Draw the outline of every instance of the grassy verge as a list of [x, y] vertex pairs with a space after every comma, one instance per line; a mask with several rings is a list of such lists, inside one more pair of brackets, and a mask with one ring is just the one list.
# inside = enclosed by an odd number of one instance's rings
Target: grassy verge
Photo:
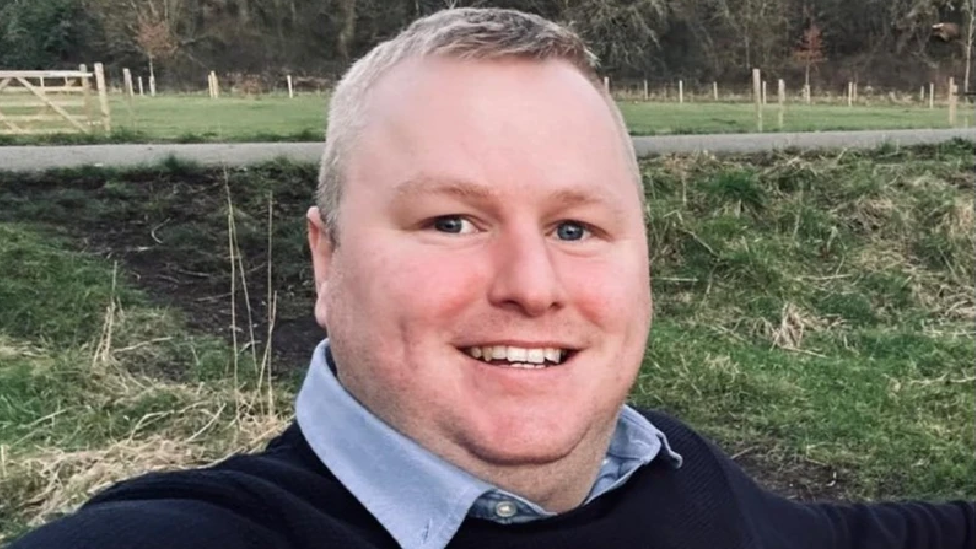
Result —
[[[669, 156], [644, 160], [657, 313], [646, 360], [631, 401], [671, 411], [715, 438], [761, 481], [790, 496], [802, 498], [976, 498], [974, 442], [974, 302], [973, 144], [958, 142], [941, 146], [828, 154], [728, 156]], [[315, 180], [315, 167], [278, 163], [230, 171], [196, 169], [173, 163], [141, 171], [77, 170], [29, 174], [0, 173], [0, 437], [0, 532], [7, 538], [71, 508], [101, 486], [143, 470], [204, 464], [234, 451], [256, 449], [287, 422], [299, 376], [320, 333], [310, 320], [311, 290], [301, 221]]]
[[678, 159], [648, 166], [658, 319], [635, 399], [671, 409], [746, 455], [784, 471], [819, 471], [845, 497], [973, 497], [976, 472], [973, 435], [976, 292], [974, 285], [973, 164], [972, 145], [959, 144], [957, 149], [933, 148], [807, 159], [798, 157], [771, 162], [721, 162], [712, 158]]
[[[270, 380], [267, 354], [234, 322], [231, 329], [242, 331], [238, 346], [212, 335], [188, 330], [178, 309], [158, 307], [132, 283], [131, 277], [103, 260], [79, 252], [50, 231], [17, 223], [0, 223], [0, 344], [0, 503], [0, 541], [14, 538], [27, 529], [71, 510], [95, 491], [140, 472], [206, 464], [238, 451], [255, 450], [284, 427], [289, 415], [293, 385]], [[179, 369], [179, 380], [159, 374]]]
[[[325, 135], [327, 95], [301, 95], [291, 99], [276, 94], [257, 98], [223, 97], [213, 100], [202, 96], [185, 96], [136, 97], [131, 105], [116, 96], [111, 101], [113, 131], [107, 135], [97, 132], [91, 135], [61, 134], [30, 136], [0, 136], [0, 145], [176, 142], [181, 143], [272, 141], [320, 141]], [[767, 105], [764, 110], [764, 132], [874, 129], [949, 128], [948, 108], [942, 105], [933, 109], [916, 105], [859, 105], [852, 107], [839, 104], [792, 104], [787, 105], [782, 130], [778, 125], [778, 105]], [[652, 135], [757, 132], [754, 106], [746, 102], [664, 102], [618, 101], [633, 135]], [[970, 127], [976, 124], [972, 108], [960, 103], [957, 115], [957, 126]]]

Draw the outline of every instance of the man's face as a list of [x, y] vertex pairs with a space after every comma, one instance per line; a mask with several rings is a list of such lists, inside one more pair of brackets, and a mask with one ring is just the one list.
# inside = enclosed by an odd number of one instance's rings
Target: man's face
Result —
[[604, 444], [642, 360], [651, 314], [648, 255], [638, 189], [629, 171], [620, 135], [602, 98], [572, 66], [561, 62], [424, 60], [406, 62], [385, 77], [372, 93], [368, 125], [350, 156], [340, 212], [339, 247], [331, 248], [314, 207], [308, 216], [318, 296], [315, 317], [327, 326], [342, 383], [364, 405], [400, 431], [460, 466], [553, 462], [583, 448]]

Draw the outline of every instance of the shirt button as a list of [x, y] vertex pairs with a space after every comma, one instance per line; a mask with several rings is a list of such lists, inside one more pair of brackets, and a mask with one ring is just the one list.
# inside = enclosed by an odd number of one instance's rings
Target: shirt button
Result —
[[517, 510], [515, 505], [508, 501], [504, 501], [498, 503], [495, 508], [495, 511], [498, 516], [504, 518], [508, 518], [512, 517], [516, 514]]

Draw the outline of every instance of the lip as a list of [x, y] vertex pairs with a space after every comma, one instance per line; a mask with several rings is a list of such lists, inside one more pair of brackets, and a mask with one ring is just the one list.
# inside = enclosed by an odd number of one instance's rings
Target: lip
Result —
[[560, 363], [546, 363], [546, 366], [541, 368], [529, 368], [507, 367], [499, 365], [494, 365], [479, 358], [472, 357], [464, 348], [457, 348], [458, 352], [468, 359], [482, 366], [490, 367], [495, 370], [506, 370], [530, 372], [538, 372], [546, 370], [564, 370], [567, 365], [574, 363], [579, 354], [581, 354], [581, 350], [577, 349], [567, 349], [565, 357]]
[[480, 367], [488, 368], [492, 371], [504, 374], [511, 371], [512, 375], [529, 374], [539, 374], [543, 372], [562, 371], [576, 362], [576, 359], [580, 353], [577, 351], [572, 351], [566, 359], [557, 364], [550, 364], [541, 368], [523, 368], [495, 365], [473, 357], [467, 353], [461, 350], [461, 354], [466, 358]]
[[572, 351], [577, 351], [581, 349], [580, 346], [566, 343], [549, 341], [531, 341], [503, 340], [488, 341], [490, 342], [464, 343], [454, 345], [461, 351], [474, 347], [478, 347], [501, 346], [531, 349], [542, 348], [548, 348]]

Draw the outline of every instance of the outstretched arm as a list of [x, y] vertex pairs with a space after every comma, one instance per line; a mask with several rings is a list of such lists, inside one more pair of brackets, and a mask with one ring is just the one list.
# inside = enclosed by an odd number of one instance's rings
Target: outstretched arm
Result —
[[135, 500], [102, 503], [82, 508], [76, 513], [53, 521], [30, 532], [13, 542], [7, 549], [204, 549], [223, 548], [230, 549], [271, 548], [281, 547], [280, 543], [252, 523], [225, 509], [201, 501], [181, 500]]
[[715, 448], [716, 454], [723, 463], [730, 484], [743, 504], [761, 510], [750, 519], [760, 539], [773, 542], [763, 546], [820, 549], [976, 549], [976, 502], [970, 501], [939, 502], [911, 501], [868, 503], [817, 502], [806, 503], [789, 500], [759, 486], [733, 461]]
[[818, 503], [805, 505], [807, 512], [816, 517], [816, 522], [825, 524], [828, 546], [837, 548], [944, 549], [962, 549], [976, 547], [976, 509], [973, 502], [948, 502], [944, 503], [905, 501], [896, 502], [849, 504]]

